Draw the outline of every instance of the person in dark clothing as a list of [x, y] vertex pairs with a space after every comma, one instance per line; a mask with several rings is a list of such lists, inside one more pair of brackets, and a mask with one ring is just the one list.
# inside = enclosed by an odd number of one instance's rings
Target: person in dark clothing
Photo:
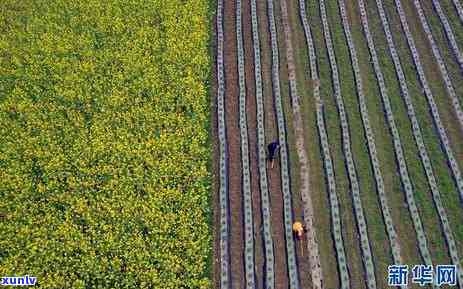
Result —
[[273, 141], [267, 146], [268, 150], [268, 159], [271, 163], [271, 167], [273, 168], [274, 162], [274, 160], [278, 151], [280, 147], [280, 145], [278, 141]]

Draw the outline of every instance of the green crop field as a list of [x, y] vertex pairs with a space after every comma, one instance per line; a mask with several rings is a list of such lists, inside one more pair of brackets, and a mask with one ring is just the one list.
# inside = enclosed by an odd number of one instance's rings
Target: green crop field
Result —
[[210, 192], [211, 188], [209, 130], [209, 109], [208, 83], [211, 64], [209, 55], [210, 9], [208, 1], [177, 0], [83, 1], [48, 0], [36, 1], [4, 0], [0, 5], [0, 229], [0, 276], [37, 276], [38, 288], [209, 288], [211, 283], [209, 275], [212, 252]]

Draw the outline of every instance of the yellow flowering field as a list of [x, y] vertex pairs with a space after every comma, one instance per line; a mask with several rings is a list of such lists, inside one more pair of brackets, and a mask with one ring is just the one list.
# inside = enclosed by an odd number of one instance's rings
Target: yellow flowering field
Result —
[[209, 161], [211, 150], [208, 138], [209, 107], [208, 86], [210, 60], [208, 54], [210, 3], [205, 0], [32, 0], [1, 0], [0, 9], [0, 276], [36, 276], [39, 288], [210, 288], [211, 231], [210, 226], [210, 182]]

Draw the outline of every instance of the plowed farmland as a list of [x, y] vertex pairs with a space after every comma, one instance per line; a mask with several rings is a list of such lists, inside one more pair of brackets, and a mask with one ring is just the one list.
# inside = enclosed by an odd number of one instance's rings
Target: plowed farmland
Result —
[[[463, 24], [460, 0], [431, 1], [379, 0], [294, 1], [282, 0], [218, 0], [215, 20], [214, 119], [216, 178], [215, 219], [216, 229], [214, 283], [217, 288], [356, 288], [388, 288], [388, 266], [401, 264], [410, 267], [420, 264], [431, 265], [452, 264], [457, 266], [458, 288], [463, 288], [463, 271], [461, 262], [463, 253], [463, 102]], [[267, 159], [267, 144], [277, 140], [281, 146], [273, 166]], [[301, 241], [294, 236], [291, 226], [295, 221], [302, 222], [306, 229]], [[409, 280], [405, 288], [424, 288]]]

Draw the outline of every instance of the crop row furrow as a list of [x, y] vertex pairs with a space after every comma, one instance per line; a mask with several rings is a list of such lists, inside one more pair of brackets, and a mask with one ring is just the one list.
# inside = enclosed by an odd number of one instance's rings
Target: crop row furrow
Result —
[[331, 210], [332, 233], [334, 237], [335, 246], [338, 265], [338, 269], [340, 273], [341, 289], [350, 289], [350, 279], [347, 264], [347, 260], [342, 235], [340, 208], [338, 198], [334, 173], [334, 168], [329, 147], [328, 137], [325, 125], [323, 106], [320, 94], [320, 88], [319, 75], [316, 60], [316, 54], [310, 26], [307, 20], [305, 2], [305, 0], [299, 0], [299, 8], [300, 16], [303, 26], [309, 54], [309, 58], [311, 73], [311, 79], [314, 86], [313, 89], [313, 93], [315, 100], [317, 120], [317, 124], [324, 161], [324, 167], [326, 172]]
[[351, 191], [360, 240], [361, 248], [366, 275], [366, 282], [369, 289], [376, 288], [376, 284], [375, 273], [372, 254], [368, 236], [367, 227], [360, 195], [359, 183], [352, 154], [349, 127], [341, 91], [338, 69], [329, 27], [324, 0], [320, 0], [319, 3], [321, 14], [324, 36], [328, 52], [329, 60], [332, 74], [335, 97], [341, 123], [344, 155], [347, 163], [348, 174], [351, 186]]
[[250, 167], [249, 152], [248, 133], [246, 111], [246, 88], [245, 81], [244, 58], [243, 38], [242, 29], [242, 21], [241, 0], [237, 0], [236, 7], [236, 29], [238, 60], [239, 95], [239, 122], [241, 142], [242, 181], [243, 200], [244, 210], [244, 237], [245, 245], [244, 249], [245, 267], [246, 288], [255, 288], [254, 254], [254, 231], [251, 187], [250, 176]]
[[[447, 240], [453, 264], [459, 265], [459, 262], [456, 247], [441, 200], [437, 184], [433, 171], [430, 159], [422, 137], [421, 129], [417, 119], [411, 98], [409, 94], [405, 76], [392, 36], [384, 9], [382, 0], [376, 0], [377, 5], [380, 16], [383, 29], [385, 33], [388, 44], [389, 50], [391, 54], [402, 93], [405, 102], [407, 107], [407, 112], [412, 124], [412, 131], [418, 148], [421, 161], [426, 173], [429, 185], [431, 189], [434, 201], [444, 229], [444, 233]], [[425, 235], [416, 205], [408, 203], [414, 225], [418, 235], [418, 241], [421, 254], [423, 259], [427, 265], [432, 265], [431, 256], [430, 256]], [[411, 184], [405, 184], [406, 190], [411, 189]], [[407, 192], [407, 200], [413, 196]], [[462, 273], [459, 269], [459, 277], [462, 281]]]
[[433, 4], [433, 5], [444, 28], [447, 38], [449, 41], [454, 54], [460, 67], [461, 72], [463, 72], [463, 54], [462, 54], [460, 49], [457, 44], [455, 36], [447, 18], [440, 4], [440, 0], [432, 0]]
[[344, 0], [338, 0], [343, 27], [346, 37], [350, 53], [352, 66], [354, 72], [361, 115], [364, 131], [367, 139], [368, 151], [372, 165], [382, 213], [385, 222], [393, 257], [395, 264], [402, 264], [403, 261], [401, 256], [400, 247], [398, 240], [396, 231], [394, 227], [388, 202], [385, 191], [385, 187], [379, 162], [376, 147], [373, 131], [370, 124], [368, 109], [363, 89], [363, 84], [356, 48], [351, 33], [346, 13], [346, 10]]
[[220, 217], [220, 231], [219, 235], [220, 239], [219, 243], [220, 245], [220, 288], [225, 289], [229, 289], [230, 279], [230, 274], [229, 263], [230, 259], [229, 254], [229, 241], [228, 237], [229, 231], [229, 214], [228, 183], [227, 144], [225, 122], [224, 96], [225, 92], [224, 67], [224, 59], [223, 55], [224, 45], [223, 16], [223, 0], [218, 0], [217, 5], [217, 84], [217, 116], [218, 128], [219, 150], [219, 195]]
[[270, 35], [272, 55], [272, 80], [275, 108], [277, 120], [278, 133], [278, 137], [280, 145], [280, 159], [281, 181], [283, 197], [284, 215], [284, 220], [286, 247], [289, 281], [289, 286], [291, 289], [295, 289], [299, 287], [298, 280], [298, 275], [292, 229], [293, 216], [292, 215], [292, 203], [291, 198], [292, 196], [290, 182], [288, 154], [288, 148], [286, 140], [286, 126], [283, 108], [283, 103], [281, 95], [279, 68], [279, 53], [274, 11], [273, 0], [267, 0], [268, 12], [268, 20]]
[[[441, 143], [446, 153], [448, 162], [454, 177], [459, 192], [463, 201], [463, 180], [456, 160], [443, 124], [441, 120], [437, 106], [425, 75], [423, 67], [421, 63], [420, 57], [406, 19], [406, 16], [401, 4], [401, 0], [395, 0], [397, 10], [400, 18], [401, 24], [407, 40], [408, 45], [412, 55], [419, 78], [424, 90], [424, 93], [428, 101], [434, 123], [435, 123]], [[460, 107], [457, 110], [457, 114], [461, 113]], [[463, 122], [460, 123], [463, 129]], [[456, 103], [452, 101], [455, 107]]]
[[312, 283], [312, 288], [317, 289], [323, 288], [322, 277], [322, 270], [320, 260], [318, 244], [316, 238], [316, 230], [314, 222], [314, 211], [311, 196], [309, 163], [306, 151], [306, 146], [304, 138], [304, 127], [300, 110], [300, 101], [297, 88], [296, 79], [296, 71], [293, 52], [291, 30], [289, 24], [288, 14], [286, 0], [280, 0], [281, 12], [281, 17], [283, 25], [284, 38], [286, 47], [286, 55], [292, 112], [293, 114], [293, 126], [295, 139], [296, 152], [299, 160], [300, 186], [300, 192], [303, 204], [304, 220], [307, 231], [307, 243]]
[[256, 91], [257, 121], [257, 137], [258, 153], [259, 175], [261, 198], [262, 214], [264, 238], [265, 260], [265, 279], [266, 289], [270, 289], [274, 288], [275, 279], [274, 266], [274, 259], [273, 242], [271, 226], [271, 213], [266, 163], [265, 138], [264, 109], [263, 99], [262, 80], [260, 44], [257, 13], [256, 0], [251, 0], [251, 9], [252, 27], [253, 39], [254, 57], [255, 75]]
[[415, 8], [418, 13], [419, 18], [422, 26], [429, 42], [431, 46], [431, 49], [436, 60], [441, 74], [445, 84], [446, 89], [450, 98], [452, 105], [456, 113], [460, 126], [463, 132], [463, 114], [458, 97], [457, 97], [446, 67], [437, 45], [432, 34], [432, 32], [428, 24], [419, 0], [413, 0]]

